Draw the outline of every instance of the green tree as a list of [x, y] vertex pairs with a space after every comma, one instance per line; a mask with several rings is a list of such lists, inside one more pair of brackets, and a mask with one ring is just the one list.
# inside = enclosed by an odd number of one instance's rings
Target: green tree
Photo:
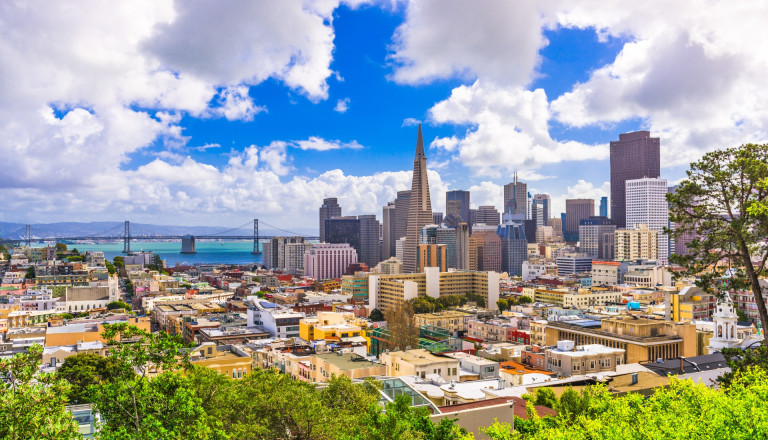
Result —
[[389, 332], [389, 345], [391, 349], [398, 350], [405, 350], [409, 348], [413, 349], [418, 348], [419, 338], [419, 330], [416, 324], [414, 309], [408, 301], [403, 303], [398, 303], [395, 307], [384, 314], [387, 324], [387, 328]]
[[131, 280], [126, 278], [125, 283], [125, 287], [126, 293], [128, 297], [132, 297], [135, 293], [135, 288]]
[[77, 424], [66, 409], [66, 395], [71, 386], [65, 381], [57, 378], [52, 374], [38, 373], [38, 364], [43, 351], [42, 346], [36, 344], [29, 348], [28, 353], [18, 354], [12, 357], [0, 359], [0, 375], [6, 380], [0, 381], [0, 438], [13, 440], [42, 439], [77, 439], [81, 438]]
[[518, 298], [517, 301], [518, 304], [529, 304], [533, 302], [533, 301], [530, 297], [523, 295]]
[[496, 303], [499, 310], [499, 311], [503, 311], [511, 309], [510, 308], [510, 304], [507, 300], [502, 298], [503, 299], [499, 299]]
[[114, 275], [116, 273], [116, 269], [114, 265], [107, 260], [105, 260], [105, 267], [107, 268], [108, 272], [110, 275]]
[[669, 258], [671, 262], [682, 267], [679, 276], [698, 276], [697, 285], [719, 295], [730, 289], [750, 288], [754, 296], [763, 330], [768, 328], [768, 313], [758, 279], [764, 274], [768, 255], [768, 243], [764, 240], [768, 233], [768, 210], [761, 209], [768, 199], [768, 185], [764, 185], [768, 177], [768, 145], [747, 144], [742, 146], [707, 153], [698, 161], [691, 164], [686, 178], [680, 184], [675, 192], [666, 194], [670, 209], [670, 221], [675, 223], [674, 230], [664, 230], [679, 239], [688, 234], [693, 234], [694, 238], [687, 245], [689, 252], [686, 256], [674, 254]]
[[64, 319], [73, 319], [73, 315], [72, 315], [68, 313], [63, 313], [58, 316], [60, 316]]
[[67, 261], [72, 262], [80, 262], [84, 261], [84, 258], [82, 256], [78, 255], [73, 255], [68, 257], [67, 256]]
[[442, 295], [436, 299], [443, 307], [445, 309], [453, 307], [457, 307], [462, 305], [466, 302], [466, 298], [461, 295], [450, 294], [448, 295]]
[[739, 348], [727, 348], [721, 350], [730, 371], [717, 378], [720, 385], [727, 388], [737, 376], [741, 375], [751, 368], [757, 368], [768, 371], [768, 350], [765, 345], [759, 345], [755, 347], [743, 350]]
[[374, 322], [378, 322], [385, 321], [385, 318], [383, 313], [378, 308], [374, 308], [371, 312], [368, 319]]
[[747, 314], [741, 310], [739, 309], [734, 309], [736, 310], [737, 318], [739, 322], [751, 322], [751, 320]]
[[431, 313], [436, 312], [442, 310], [442, 306], [433, 298], [429, 296], [419, 296], [409, 301], [409, 302], [415, 313]]
[[25, 278], [28, 279], [35, 279], [36, 277], [35, 267], [33, 266], [29, 266], [31, 267], [28, 267], [25, 274]]
[[131, 305], [128, 304], [122, 301], [114, 301], [107, 304], [107, 308], [108, 310], [121, 309], [126, 309], [127, 311], [131, 311], [132, 309]]
[[468, 292], [465, 296], [467, 300], [473, 302], [479, 307], [486, 307], [486, 302], [485, 298], [481, 295]]
[[88, 403], [92, 401], [90, 397], [91, 387], [104, 381], [119, 378], [125, 378], [121, 374], [127, 374], [133, 377], [133, 371], [120, 365], [117, 359], [113, 357], [106, 357], [95, 354], [80, 353], [66, 358], [55, 374], [57, 377], [65, 380], [72, 385], [68, 395], [69, 402], [72, 404]]
[[57, 254], [66, 252], [68, 249], [67, 245], [64, 243], [56, 243], [55, 248]]
[[4, 245], [0, 245], [0, 257], [2, 257], [2, 259], [9, 260], [11, 256], [6, 246]]
[[557, 407], [558, 401], [557, 396], [551, 388], [547, 387], [538, 387], [532, 396], [528, 396], [528, 400], [532, 401], [533, 405], [541, 406], [545, 406], [554, 409]]
[[397, 396], [394, 402], [388, 403], [384, 411], [376, 405], [369, 406], [363, 418], [362, 422], [353, 429], [348, 430], [346, 435], [341, 438], [347, 440], [364, 440], [414, 439], [433, 440], [451, 440], [459, 438], [467, 434], [464, 429], [456, 425], [454, 419], [442, 419], [439, 423], [435, 423], [430, 420], [430, 411], [425, 407], [411, 408], [411, 397], [403, 394]]

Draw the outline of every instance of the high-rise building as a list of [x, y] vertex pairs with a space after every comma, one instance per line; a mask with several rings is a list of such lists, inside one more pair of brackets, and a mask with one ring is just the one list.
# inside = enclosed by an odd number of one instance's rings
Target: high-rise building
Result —
[[419, 244], [437, 244], [437, 231], [439, 228], [439, 226], [434, 224], [424, 225], [421, 230], [419, 236]]
[[588, 218], [594, 216], [594, 199], [566, 199], [566, 208], [565, 237], [565, 241], [570, 242], [575, 242], [579, 241], [579, 227], [580, 221]]
[[271, 269], [286, 269], [288, 266], [287, 259], [286, 246], [291, 243], [303, 243], [305, 238], [296, 236], [294, 237], [275, 237], [271, 238], [263, 244], [262, 253], [262, 264]]
[[432, 217], [433, 215], [433, 223], [437, 225], [441, 225], [443, 222], [443, 213], [441, 212], [433, 212]]
[[615, 220], [618, 228], [623, 228], [630, 226], [626, 218], [626, 200], [625, 193], [627, 180], [638, 179], [646, 177], [651, 178], [658, 178], [660, 174], [660, 139], [651, 137], [649, 131], [639, 131], [631, 133], [621, 134], [618, 141], [610, 141], [610, 182], [611, 186], [610, 203], [611, 208], [610, 217]]
[[518, 181], [517, 174], [515, 171], [512, 183], [504, 185], [504, 214], [521, 214], [527, 218], [527, 211], [528, 197], [527, 184]]
[[500, 223], [500, 214], [498, 210], [493, 206], [484, 205], [479, 207], [476, 214], [475, 219], [475, 224], [484, 224], [490, 226], [498, 226]]
[[535, 194], [533, 197], [533, 203], [536, 208], [537, 212], [535, 216], [532, 216], [533, 219], [537, 220], [537, 226], [547, 226], [547, 223], [550, 217], [550, 213], [551, 200], [549, 194]]
[[502, 241], [497, 232], [497, 226], [483, 226], [479, 225], [475, 227], [469, 240], [469, 248], [470, 270], [502, 272]]
[[626, 221], [628, 225], [645, 224], [651, 230], [657, 231], [659, 235], [658, 242], [658, 255], [657, 260], [663, 264], [668, 263], [669, 251], [669, 240], [667, 235], [663, 233], [663, 228], [669, 227], [669, 211], [666, 196], [668, 189], [666, 180], [658, 178], [627, 179], [625, 196], [626, 204]]
[[383, 206], [382, 216], [383, 224], [381, 254], [382, 261], [387, 259], [395, 255], [395, 243], [398, 238], [396, 235], [396, 206], [395, 202], [388, 202], [387, 206]]
[[617, 261], [632, 261], [640, 259], [655, 260], [658, 254], [658, 243], [659, 235], [657, 231], [650, 230], [645, 224], [635, 225], [635, 229], [616, 229], [614, 236], [614, 259]]
[[412, 273], [416, 271], [416, 257], [418, 241], [420, 232], [423, 226], [431, 224], [433, 220], [427, 172], [426, 159], [424, 150], [421, 124], [418, 128], [416, 151], [414, 161], [414, 167], [408, 214], [407, 232], [404, 253], [403, 270], [407, 273]]
[[456, 236], [455, 240], [456, 252], [456, 269], [463, 270], [469, 270], [469, 228], [467, 223], [463, 222], [456, 227]]
[[380, 225], [375, 215], [372, 214], [368, 215], [362, 215], [358, 216], [360, 227], [360, 248], [359, 261], [366, 264], [370, 267], [376, 266], [381, 260], [381, 244], [379, 236]]
[[419, 273], [423, 272], [425, 267], [437, 267], [442, 272], [447, 271], [446, 256], [446, 246], [441, 244], [419, 244], [417, 250], [417, 272]]
[[584, 253], [589, 257], [593, 259], [613, 259], [613, 255], [605, 255], [605, 241], [607, 235], [612, 238], [616, 229], [615, 222], [611, 219], [599, 216], [581, 220], [579, 224], [579, 246], [580, 252]]
[[[446, 216], [451, 213], [458, 214], [463, 221], [469, 223], [470, 197], [470, 192], [463, 190], [452, 190], [446, 192]], [[455, 201], [459, 202], [458, 204], [450, 203]], [[448, 209], [450, 205], [452, 209]]]
[[319, 234], [320, 242], [325, 242], [325, 220], [337, 217], [341, 217], [342, 213], [342, 209], [338, 203], [337, 198], [325, 198], [322, 205], [319, 210]]
[[561, 218], [550, 218], [548, 222], [548, 226], [551, 226], [553, 231], [553, 239], [558, 240], [563, 240], [563, 223]]
[[380, 260], [381, 254], [379, 236], [379, 223], [375, 215], [362, 215], [358, 217], [350, 216], [327, 219], [325, 230], [327, 243], [346, 243], [353, 247], [356, 251], [358, 256], [358, 261], [365, 263], [370, 267], [375, 266]]
[[394, 229], [395, 233], [395, 241], [407, 235], [407, 229], [408, 215], [410, 204], [410, 198], [411, 190], [405, 190], [403, 191], [398, 191], [395, 201], [395, 225]]
[[356, 250], [347, 244], [338, 244], [320, 243], [314, 245], [304, 253], [304, 272], [306, 276], [320, 280], [327, 279], [340, 278], [344, 273], [347, 266], [358, 261]]
[[523, 225], [518, 223], [508, 222], [503, 225], [499, 225], [497, 233], [500, 237], [502, 242], [502, 270], [506, 272], [510, 275], [522, 275], [522, 263], [527, 260], [527, 249], [528, 241], [525, 234], [525, 229]]
[[608, 217], [608, 200], [606, 196], [602, 196], [600, 200], [599, 211], [599, 216], [604, 217]]
[[456, 240], [457, 228], [449, 228], [441, 227], [436, 230], [436, 244], [445, 245], [446, 255], [446, 266], [449, 268], [456, 268]]
[[303, 275], [304, 265], [304, 255], [307, 250], [312, 247], [312, 243], [304, 242], [299, 242], [295, 243], [285, 243], [285, 258], [286, 262], [285, 269], [289, 274], [296, 275]]

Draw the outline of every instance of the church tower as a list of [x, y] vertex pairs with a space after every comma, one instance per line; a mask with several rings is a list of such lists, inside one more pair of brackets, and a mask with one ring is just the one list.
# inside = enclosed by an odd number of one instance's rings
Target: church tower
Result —
[[722, 298], [718, 300], [713, 318], [714, 324], [714, 334], [707, 348], [710, 354], [721, 351], [724, 348], [731, 348], [738, 347], [742, 341], [737, 338], [737, 322], [738, 318], [735, 312], [734, 306], [729, 294], [726, 292]]
[[404, 249], [403, 273], [412, 273], [416, 271], [417, 249], [421, 229], [426, 225], [432, 224], [433, 220], [426, 164], [426, 159], [423, 142], [421, 125], [419, 123], [416, 149], [408, 214], [406, 239]]

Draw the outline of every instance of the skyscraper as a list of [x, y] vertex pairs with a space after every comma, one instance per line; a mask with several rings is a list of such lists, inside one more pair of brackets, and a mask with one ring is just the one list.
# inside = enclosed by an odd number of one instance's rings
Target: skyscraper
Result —
[[433, 219], [427, 172], [426, 159], [424, 150], [421, 124], [418, 128], [416, 151], [414, 159], [414, 166], [408, 214], [407, 231], [404, 252], [404, 256], [403, 269], [405, 273], [412, 273], [417, 270], [416, 261], [417, 246], [419, 242], [419, 235], [422, 228], [427, 224], [431, 224]]
[[325, 220], [336, 217], [341, 217], [342, 211], [340, 206], [337, 201], [337, 198], [325, 198], [322, 205], [319, 210], [319, 236], [320, 242], [325, 242]]
[[[470, 192], [463, 190], [452, 190], [446, 192], [446, 216], [452, 213], [457, 214], [461, 217], [462, 221], [469, 223], [470, 197]], [[450, 203], [453, 201], [458, 201], [458, 204]]]
[[566, 199], [566, 208], [565, 237], [565, 241], [570, 242], [575, 242], [579, 241], [579, 224], [581, 220], [587, 219], [592, 216], [594, 216], [594, 199]]
[[663, 264], [668, 263], [669, 251], [669, 241], [667, 235], [663, 233], [663, 228], [669, 226], [668, 204], [665, 197], [668, 190], [666, 180], [658, 178], [640, 178], [626, 181], [626, 221], [629, 229], [641, 224], [647, 225], [648, 229], [656, 231], [659, 235], [657, 243], [658, 247], [658, 254], [657, 259]]
[[526, 238], [524, 226], [520, 223], [508, 222], [503, 225], [499, 226], [497, 234], [500, 236], [502, 243], [502, 270], [507, 272], [510, 275], [522, 275], [522, 264], [527, 258], [527, 247], [528, 241]]
[[357, 217], [352, 216], [335, 218], [326, 220], [326, 241], [329, 243], [347, 243], [355, 249], [358, 256], [358, 261], [365, 263], [371, 268], [380, 262], [381, 255], [381, 251], [379, 239], [379, 223], [375, 215], [362, 215]]
[[579, 226], [579, 248], [580, 252], [587, 254], [588, 257], [595, 259], [613, 259], [613, 255], [605, 255], [605, 243], [607, 235], [612, 240], [616, 228], [614, 220], [599, 216], [581, 220]]
[[500, 214], [494, 206], [489, 206], [485, 205], [478, 208], [475, 219], [476, 224], [485, 224], [491, 226], [496, 226], [500, 224]]
[[537, 212], [535, 217], [531, 217], [537, 221], [537, 226], [547, 226], [550, 215], [550, 210], [551, 202], [549, 194], [535, 194], [533, 198], [533, 203], [537, 208]]
[[656, 178], [660, 177], [660, 139], [650, 137], [650, 131], [639, 131], [631, 133], [621, 134], [618, 141], [610, 141], [610, 182], [611, 186], [610, 203], [611, 208], [610, 217], [616, 221], [617, 228], [623, 228], [628, 226], [626, 219], [626, 180], [645, 178]]
[[469, 228], [467, 223], [463, 222], [456, 226], [456, 232], [455, 244], [456, 250], [456, 269], [465, 270], [469, 270]]
[[603, 196], [600, 200], [599, 211], [599, 216], [604, 217], [608, 217], [608, 202], [607, 197]]
[[394, 240], [395, 242], [401, 238], [407, 236], [407, 226], [409, 211], [411, 190], [405, 190], [403, 191], [398, 191], [397, 196], [394, 202], [395, 204], [395, 228], [394, 226], [395, 235]]
[[504, 203], [503, 212], [506, 214], [523, 214], [527, 219], [527, 209], [528, 199], [527, 184], [518, 181], [517, 174], [515, 171], [512, 183], [504, 185]]
[[387, 259], [395, 255], [395, 242], [399, 237], [396, 236], [396, 206], [395, 202], [388, 202], [387, 206], [384, 206], [382, 212], [383, 228], [381, 254], [382, 261]]

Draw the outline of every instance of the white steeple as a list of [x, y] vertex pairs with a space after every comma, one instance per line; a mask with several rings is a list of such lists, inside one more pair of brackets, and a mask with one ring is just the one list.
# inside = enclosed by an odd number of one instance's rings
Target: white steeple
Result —
[[738, 347], [742, 341], [737, 338], [737, 324], [738, 318], [734, 308], [733, 302], [727, 291], [717, 302], [715, 312], [713, 315], [713, 329], [714, 333], [712, 338], [708, 347], [709, 353], [719, 352], [724, 348], [729, 348]]

